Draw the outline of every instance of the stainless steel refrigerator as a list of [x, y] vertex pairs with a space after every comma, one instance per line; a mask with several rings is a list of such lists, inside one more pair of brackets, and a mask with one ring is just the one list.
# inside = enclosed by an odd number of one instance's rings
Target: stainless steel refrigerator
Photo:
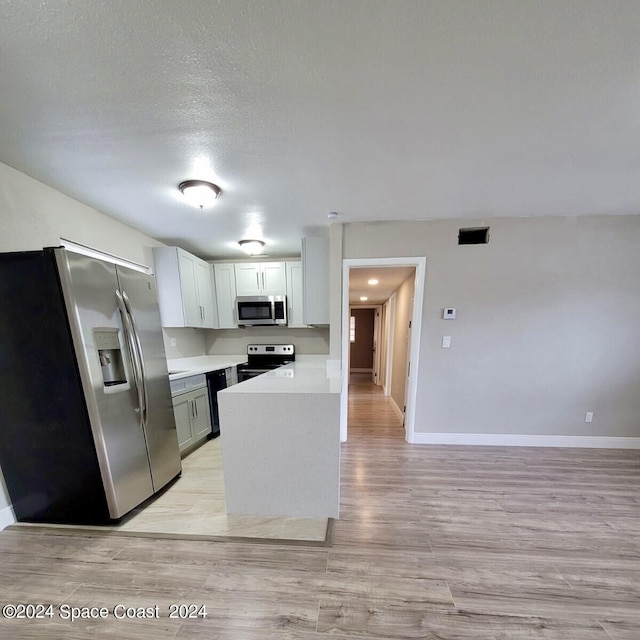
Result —
[[139, 271], [57, 248], [40, 251], [0, 254], [0, 386], [3, 398], [0, 402], [0, 463], [17, 521], [97, 524], [119, 519], [163, 487], [182, 472], [154, 278]]

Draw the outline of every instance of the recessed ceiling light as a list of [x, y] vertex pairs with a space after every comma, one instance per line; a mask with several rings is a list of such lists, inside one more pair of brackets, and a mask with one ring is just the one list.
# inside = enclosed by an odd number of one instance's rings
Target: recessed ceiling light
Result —
[[375, 278], [373, 278], [368, 280], [368, 284], [373, 286], [379, 284], [379, 280]]
[[238, 242], [240, 247], [243, 251], [249, 255], [257, 255], [263, 252], [265, 244], [262, 240], [242, 240]]
[[368, 297], [366, 296], [360, 296], [360, 301], [367, 301], [368, 299]]
[[188, 202], [193, 205], [201, 209], [212, 206], [221, 193], [221, 189], [216, 185], [210, 182], [199, 180], [188, 180], [179, 184], [178, 188]]

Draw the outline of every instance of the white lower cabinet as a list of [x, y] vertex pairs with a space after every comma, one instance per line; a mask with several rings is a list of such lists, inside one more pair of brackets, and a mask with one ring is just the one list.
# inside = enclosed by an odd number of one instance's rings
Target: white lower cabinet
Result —
[[173, 395], [172, 399], [179, 445], [181, 453], [189, 449], [194, 445], [205, 438], [212, 431], [208, 392], [206, 385], [190, 390], [184, 390], [180, 393]]

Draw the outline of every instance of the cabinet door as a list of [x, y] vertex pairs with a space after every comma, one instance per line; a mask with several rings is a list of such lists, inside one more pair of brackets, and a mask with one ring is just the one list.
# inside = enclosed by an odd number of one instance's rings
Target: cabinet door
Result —
[[303, 321], [303, 289], [302, 266], [301, 262], [286, 262], [287, 284], [288, 322], [288, 326], [293, 328], [306, 327]]
[[237, 328], [235, 305], [236, 299], [235, 273], [233, 264], [214, 264], [214, 270], [215, 290], [216, 296], [218, 319], [218, 328]]
[[260, 263], [235, 263], [235, 270], [236, 296], [247, 296], [262, 295], [262, 289]]
[[191, 418], [193, 411], [191, 399], [193, 393], [185, 393], [172, 398], [179, 446], [181, 452], [190, 446], [194, 441], [191, 426]]
[[184, 310], [185, 326], [190, 327], [201, 327], [201, 314], [198, 302], [196, 280], [196, 273], [195, 268], [196, 262], [196, 258], [185, 252], [178, 250], [178, 261], [181, 287], [183, 310]]
[[208, 392], [205, 388], [192, 392], [192, 403], [194, 408], [192, 420], [192, 430], [195, 442], [201, 439], [212, 432]]
[[205, 262], [197, 261], [195, 267], [197, 294], [201, 318], [201, 326], [204, 328], [218, 328], [217, 310], [214, 295], [214, 288], [211, 265]]
[[263, 295], [281, 295], [286, 293], [286, 270], [284, 262], [266, 262], [260, 264], [261, 270], [260, 282]]

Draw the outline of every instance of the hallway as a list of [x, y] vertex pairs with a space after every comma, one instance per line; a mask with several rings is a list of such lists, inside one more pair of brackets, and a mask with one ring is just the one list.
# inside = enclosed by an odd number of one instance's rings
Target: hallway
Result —
[[380, 437], [396, 439], [404, 439], [404, 429], [400, 420], [392, 407], [390, 398], [384, 396], [382, 387], [375, 385], [371, 380], [371, 374], [365, 373], [351, 373], [349, 382], [348, 397], [348, 438], [359, 437]]

